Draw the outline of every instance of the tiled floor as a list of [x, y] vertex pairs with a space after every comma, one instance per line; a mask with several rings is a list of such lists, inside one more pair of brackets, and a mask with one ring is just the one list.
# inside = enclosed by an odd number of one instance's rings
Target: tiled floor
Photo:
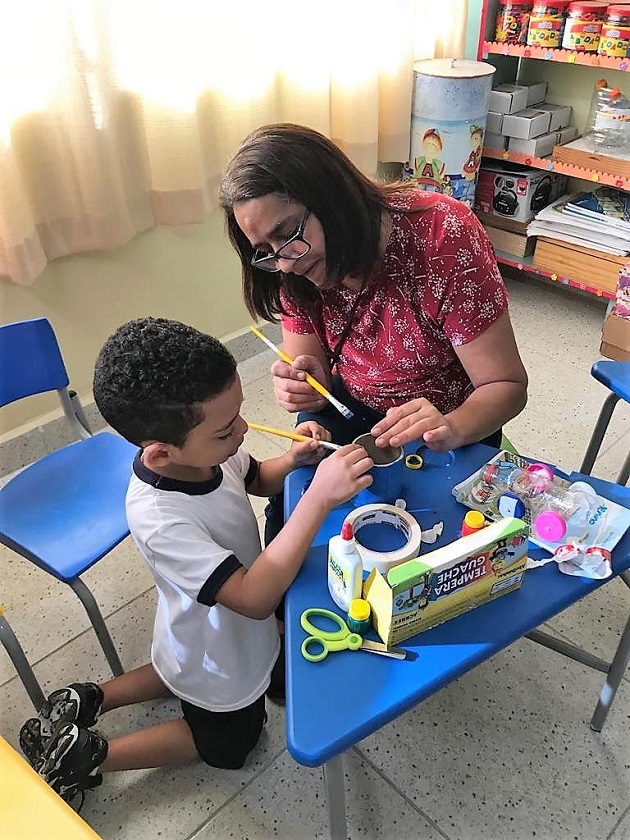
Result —
[[[630, 839], [630, 677], [626, 675], [603, 733], [595, 735], [588, 726], [603, 676], [524, 640], [504, 651], [350, 751], [345, 765], [350, 837], [464, 840], [571, 840]], [[103, 838], [121, 840], [249, 838], [291, 840], [327, 837], [326, 812], [320, 770], [299, 767], [285, 750], [284, 711], [269, 703], [270, 719], [260, 744], [242, 771], [216, 771], [199, 764], [173, 769], [112, 774], [86, 800], [82, 815]], [[589, 377], [590, 366], [597, 357], [605, 303], [535, 281], [526, 282], [509, 279], [514, 326], [531, 382], [528, 408], [505, 430], [521, 451], [570, 469], [579, 467], [594, 421], [607, 391]], [[76, 596], [22, 560], [3, 552], [1, 598], [46, 692], [74, 680], [101, 680], [108, 677], [106, 664]], [[102, 607], [127, 669], [148, 660], [154, 604], [151, 580], [129, 540], [85, 577]], [[610, 658], [627, 617], [630, 595], [622, 583], [614, 582], [556, 618], [547, 629]], [[246, 418], [289, 428], [288, 418], [272, 402], [268, 369], [272, 354], [267, 351], [241, 364]], [[0, 733], [16, 746], [19, 725], [30, 713], [28, 698], [4, 651], [0, 650]], [[619, 406], [594, 474], [613, 480], [630, 445], [630, 406]], [[176, 704], [167, 702], [113, 712], [102, 719], [101, 731], [108, 737], [171, 715]], [[251, 431], [247, 441], [253, 454], [264, 457], [283, 449], [283, 442]]]

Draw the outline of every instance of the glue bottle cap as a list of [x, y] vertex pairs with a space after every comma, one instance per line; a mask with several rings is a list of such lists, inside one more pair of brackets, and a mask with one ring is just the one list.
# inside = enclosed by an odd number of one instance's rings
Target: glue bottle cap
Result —
[[343, 540], [348, 541], [353, 540], [354, 536], [352, 525], [351, 523], [346, 521], [342, 524], [341, 536]]
[[370, 604], [365, 599], [355, 599], [351, 601], [348, 612], [348, 615], [356, 621], [365, 621], [370, 618], [371, 610]]

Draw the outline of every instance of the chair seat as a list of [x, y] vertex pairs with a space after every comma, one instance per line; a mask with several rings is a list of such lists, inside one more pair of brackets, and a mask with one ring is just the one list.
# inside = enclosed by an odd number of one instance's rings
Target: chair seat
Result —
[[630, 362], [614, 361], [598, 361], [592, 366], [591, 373], [594, 378], [614, 393], [619, 397], [630, 403]]
[[125, 440], [108, 432], [101, 433], [69, 445], [46, 456], [24, 469], [0, 490], [0, 541], [65, 583], [71, 582], [123, 540], [129, 533], [124, 502], [136, 447]]

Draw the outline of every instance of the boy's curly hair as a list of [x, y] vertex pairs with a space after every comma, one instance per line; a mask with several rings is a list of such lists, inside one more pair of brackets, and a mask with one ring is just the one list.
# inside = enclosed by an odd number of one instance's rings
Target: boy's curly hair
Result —
[[236, 361], [229, 351], [216, 339], [178, 321], [150, 317], [130, 321], [122, 326], [105, 342], [96, 361], [93, 388], [95, 401], [102, 415], [112, 428], [132, 443], [139, 445], [147, 441], [157, 441], [183, 447], [189, 432], [203, 420], [202, 403], [220, 394], [233, 384], [236, 374]]

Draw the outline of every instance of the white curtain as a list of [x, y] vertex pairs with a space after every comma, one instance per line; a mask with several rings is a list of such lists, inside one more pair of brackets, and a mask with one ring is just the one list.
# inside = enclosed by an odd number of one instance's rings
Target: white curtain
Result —
[[305, 5], [289, 0], [151, 0], [18, 0], [4, 4], [0, 34], [0, 274], [21, 285], [31, 284], [50, 260], [66, 254], [116, 247], [155, 224], [176, 225], [202, 221], [214, 202], [222, 168], [243, 137], [257, 126], [282, 120], [306, 124], [330, 136], [366, 174], [374, 174], [379, 161], [404, 161], [408, 157], [413, 60], [438, 55], [463, 56], [467, 0], [389, 0], [325, 0]]

